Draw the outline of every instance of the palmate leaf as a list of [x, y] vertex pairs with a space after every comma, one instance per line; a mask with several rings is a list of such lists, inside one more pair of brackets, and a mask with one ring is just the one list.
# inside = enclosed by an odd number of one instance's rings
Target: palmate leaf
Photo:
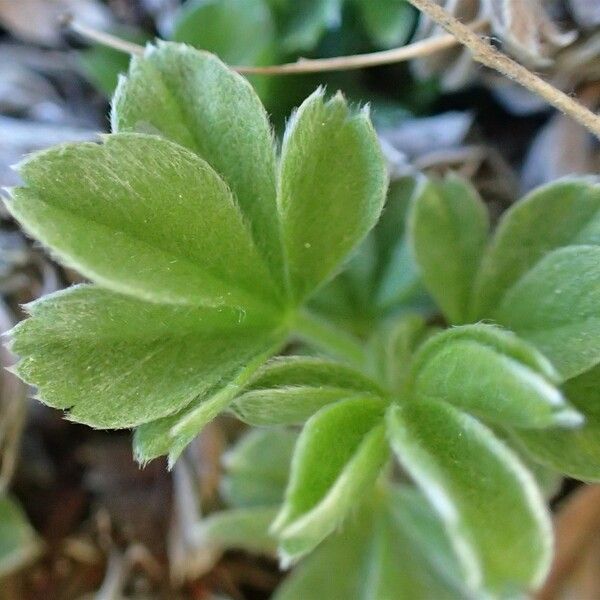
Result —
[[568, 381], [564, 386], [565, 394], [569, 400], [586, 418], [583, 426], [574, 430], [550, 430], [546, 431], [516, 430], [512, 431], [513, 436], [527, 451], [533, 459], [573, 478], [585, 481], [600, 482], [600, 366], [595, 368]]
[[441, 600], [454, 600], [470, 598], [470, 594], [457, 580], [458, 565], [442, 523], [428, 506], [422, 495], [410, 488], [393, 488], [388, 490], [378, 491], [374, 498], [364, 504], [349, 518], [341, 532], [334, 534], [300, 564], [276, 591], [274, 600], [305, 600], [315, 598], [326, 598], [330, 600], [397, 600], [401, 598], [433, 598]]
[[434, 335], [422, 346], [415, 356], [411, 371], [410, 394], [416, 399], [427, 399], [448, 402], [479, 416], [497, 423], [518, 427], [538, 428], [553, 427], [575, 427], [582, 424], [583, 416], [570, 406], [556, 386], [559, 376], [550, 363], [541, 353], [512, 333], [491, 325], [480, 324], [456, 327]]
[[290, 478], [282, 509], [272, 527], [279, 539], [279, 551], [284, 565], [292, 562], [309, 552], [331, 533], [356, 503], [361, 494], [374, 483], [388, 455], [383, 420], [386, 404], [383, 400], [365, 397], [346, 400], [322, 409], [307, 422], [298, 440], [292, 462]]
[[568, 179], [553, 183], [535, 190], [504, 213], [496, 230], [491, 243], [483, 257], [474, 292], [472, 319], [488, 318], [511, 287], [530, 270], [550, 251], [570, 245], [598, 245], [600, 241], [600, 185], [581, 179]]
[[456, 324], [468, 322], [468, 312], [472, 287], [487, 238], [489, 225], [486, 207], [470, 184], [454, 176], [450, 176], [441, 182], [427, 181], [417, 190], [410, 218], [409, 228], [414, 254], [421, 271], [425, 284], [449, 321]]
[[216, 386], [233, 379], [257, 356], [270, 350], [281, 338], [263, 322], [245, 318], [237, 310], [153, 304], [131, 298], [93, 286], [78, 286], [27, 305], [31, 316], [12, 331], [13, 349], [22, 358], [17, 367], [18, 376], [38, 387], [38, 398], [48, 405], [67, 410], [69, 418], [98, 428], [122, 428], [136, 426], [176, 412], [196, 400], [204, 402]]
[[375, 382], [358, 371], [344, 364], [320, 358], [308, 357], [282, 357], [272, 361], [259, 371], [254, 379], [242, 394], [232, 403], [232, 409], [239, 418], [252, 425], [296, 424], [303, 422], [325, 405], [347, 398], [358, 396], [385, 396], [385, 392]]
[[469, 587], [476, 589], [483, 587], [497, 594], [512, 594], [524, 589], [535, 588], [543, 581], [550, 563], [552, 544], [552, 530], [544, 502], [532, 476], [519, 461], [516, 455], [477, 420], [444, 403], [422, 400], [403, 406], [393, 406], [388, 415], [388, 429], [392, 446], [400, 463], [422, 490], [443, 523], [462, 566], [462, 574]]
[[135, 134], [116, 134], [104, 138], [104, 143], [68, 144], [33, 155], [18, 168], [26, 186], [14, 189], [7, 207], [27, 231], [52, 248], [62, 260], [105, 287], [152, 301], [195, 305], [256, 307], [281, 302], [281, 293], [260, 256], [231, 193], [223, 181], [205, 161], [183, 147], [154, 136]]
[[159, 42], [157, 46], [148, 46], [144, 57], [133, 58], [127, 78], [122, 79], [115, 94], [112, 110], [112, 132], [138, 131], [160, 135], [193, 151], [207, 161], [229, 186], [243, 215], [249, 224], [257, 246], [262, 252], [279, 281], [283, 268], [280, 233], [276, 204], [275, 148], [267, 115], [257, 95], [248, 81], [229, 69], [215, 56], [179, 44]]
[[600, 246], [572, 246], [555, 250], [547, 254], [508, 291], [493, 315], [496, 320], [536, 346], [551, 360], [564, 379], [575, 377], [600, 363], [600, 251]]
[[387, 185], [387, 177], [378, 141], [366, 111], [352, 113], [340, 93], [325, 103], [323, 90], [317, 90], [300, 107], [288, 123], [282, 145], [278, 201], [292, 294], [299, 303], [320, 284], [331, 275], [349, 253], [377, 222], [383, 206]]

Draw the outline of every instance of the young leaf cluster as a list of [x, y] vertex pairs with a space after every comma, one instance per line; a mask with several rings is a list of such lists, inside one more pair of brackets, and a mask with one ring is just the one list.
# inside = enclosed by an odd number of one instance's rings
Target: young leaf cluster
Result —
[[[409, 595], [444, 588], [447, 596], [511, 596], [541, 584], [549, 565], [552, 541], [549, 515], [530, 463], [586, 480], [600, 480], [599, 416], [596, 406], [600, 358], [600, 186], [585, 180], [566, 180], [533, 192], [505, 213], [491, 237], [486, 207], [473, 189], [459, 178], [394, 184], [380, 223], [387, 181], [383, 160], [367, 112], [351, 110], [339, 94], [328, 100], [319, 89], [291, 116], [280, 148], [275, 144], [264, 109], [250, 85], [210, 54], [163, 42], [134, 61], [114, 96], [111, 133], [98, 144], [71, 144], [35, 154], [19, 166], [24, 186], [14, 189], [7, 206], [25, 229], [93, 282], [47, 297], [28, 306], [31, 316], [12, 332], [20, 377], [37, 386], [40, 401], [68, 412], [68, 418], [100, 428], [135, 428], [134, 447], [140, 463], [167, 453], [172, 463], [204, 424], [226, 409], [251, 425], [302, 425], [300, 434], [275, 445], [294, 446], [285, 493], [271, 528], [282, 562], [291, 564], [322, 545], [283, 589], [281, 598], [300, 598], [305, 588], [329, 590], [323, 564], [344, 565], [353, 573], [346, 597], [385, 598], [396, 585]], [[246, 491], [239, 510], [263, 501], [271, 507], [280, 496], [281, 463], [264, 461], [266, 477], [256, 477], [237, 453], [237, 479], [229, 479], [229, 495]], [[416, 487], [398, 489], [388, 467], [391, 454]], [[308, 344], [308, 355], [274, 357], [291, 341]], [[425, 319], [435, 305], [450, 328], [442, 330]], [[399, 556], [412, 566], [402, 579], [390, 566]], [[269, 454], [259, 437], [246, 451]], [[421, 549], [409, 557], [404, 543]], [[267, 485], [270, 467], [279, 475]], [[346, 270], [334, 277], [354, 251]], [[402, 314], [419, 306], [422, 314]]]

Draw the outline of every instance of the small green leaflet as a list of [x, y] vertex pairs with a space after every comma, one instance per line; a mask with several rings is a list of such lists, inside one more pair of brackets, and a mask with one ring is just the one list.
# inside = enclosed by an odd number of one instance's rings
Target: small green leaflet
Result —
[[407, 42], [412, 34], [417, 18], [417, 14], [413, 7], [405, 0], [357, 0], [365, 28], [369, 36], [378, 47], [388, 48], [402, 46]]
[[451, 403], [462, 409], [497, 423], [518, 427], [538, 428], [553, 427], [576, 427], [583, 423], [583, 416], [569, 405], [556, 385], [559, 377], [548, 360], [535, 349], [512, 333], [491, 325], [468, 325], [448, 329], [431, 337], [416, 354], [412, 368], [410, 387], [410, 393], [416, 400], [423, 399], [438, 400]]
[[212, 168], [198, 156], [180, 146], [154, 136], [135, 134], [117, 134], [105, 137], [103, 143], [68, 144], [36, 154], [20, 165], [19, 172], [28, 187], [15, 188], [7, 206], [28, 232], [52, 248], [62, 260], [103, 286], [151, 301], [194, 305], [256, 307], [281, 304], [281, 293], [258, 252], [230, 190]]
[[274, 600], [306, 600], [316, 598], [331, 600], [388, 600], [428, 598], [439, 600], [463, 600], [471, 597], [456, 579], [458, 566], [442, 524], [421, 495], [416, 490], [408, 488], [380, 489], [348, 519], [342, 531], [334, 534], [299, 565], [276, 591]]
[[288, 124], [282, 145], [278, 201], [282, 222], [284, 244], [289, 267], [289, 277], [293, 296], [298, 304], [322, 282], [331, 276], [348, 254], [376, 223], [383, 207], [387, 185], [387, 176], [378, 141], [367, 112], [352, 113], [340, 93], [326, 102], [321, 88], [315, 92], [301, 105]]
[[553, 430], [549, 431], [515, 430], [512, 433], [515, 439], [523, 445], [533, 459], [573, 478], [585, 481], [600, 482], [600, 365], [595, 368], [566, 382], [564, 388], [565, 394], [569, 400], [585, 417], [585, 423], [581, 428], [574, 430]]
[[403, 406], [391, 407], [388, 416], [388, 427], [391, 444], [401, 465], [417, 483], [444, 524], [463, 569], [464, 580], [471, 589], [485, 588], [497, 594], [511, 594], [540, 585], [546, 576], [550, 563], [552, 547], [552, 529], [544, 501], [533, 478], [510, 449], [495, 437], [491, 431], [475, 419], [444, 403], [423, 400]]
[[456, 324], [468, 322], [468, 314], [470, 295], [481, 257], [487, 240], [489, 225], [486, 207], [470, 184], [453, 175], [440, 182], [428, 181], [422, 184], [416, 193], [410, 218], [409, 228], [414, 254], [426, 286], [450, 322]]
[[281, 242], [276, 205], [276, 167], [275, 149], [267, 114], [249, 82], [229, 69], [216, 56], [182, 45], [162, 42], [155, 46], [148, 46], [144, 57], [132, 59], [128, 76], [121, 80], [113, 99], [111, 120], [113, 132], [134, 131], [160, 135], [193, 151], [206, 161], [227, 183], [240, 210], [249, 224], [257, 247], [261, 250], [276, 278], [281, 281], [283, 266], [281, 252]]
[[564, 379], [572, 378], [592, 368], [600, 362], [600, 246], [571, 246], [549, 252], [507, 292], [494, 314], [496, 320], [539, 348], [553, 363]]
[[283, 500], [285, 489], [288, 479], [293, 450], [298, 436], [296, 432], [280, 428], [250, 429], [225, 455], [222, 460], [225, 473], [221, 483], [221, 491], [229, 506], [240, 508], [259, 506], [272, 506], [280, 504]]
[[307, 422], [298, 440], [292, 462], [290, 479], [282, 509], [273, 525], [273, 530], [279, 537], [279, 552], [284, 564], [293, 562], [313, 549], [339, 525], [361, 496], [375, 481], [388, 455], [383, 419], [386, 403], [380, 399], [360, 397], [339, 402], [322, 409]]
[[38, 386], [38, 399], [51, 406], [67, 410], [70, 419], [99, 428], [122, 428], [136, 426], [174, 413], [196, 400], [207, 400], [216, 385], [232, 379], [256, 356], [269, 350], [279, 338], [265, 323], [248, 321], [236, 310], [154, 304], [134, 299], [93, 286], [78, 286], [52, 295], [27, 306], [31, 316], [14, 328], [12, 349], [22, 357], [15, 370], [25, 381]]
[[351, 367], [329, 360], [311, 357], [281, 357], [270, 362], [259, 372], [254, 380], [232, 405], [232, 409], [239, 418], [253, 425], [293, 424], [302, 423], [325, 405], [347, 398], [360, 395], [384, 396], [385, 392], [373, 381]]
[[489, 317], [510, 288], [531, 269], [550, 251], [570, 245], [598, 245], [600, 241], [600, 185], [584, 179], [566, 179], [542, 187], [532, 192], [504, 213], [481, 263], [474, 292], [471, 320]]

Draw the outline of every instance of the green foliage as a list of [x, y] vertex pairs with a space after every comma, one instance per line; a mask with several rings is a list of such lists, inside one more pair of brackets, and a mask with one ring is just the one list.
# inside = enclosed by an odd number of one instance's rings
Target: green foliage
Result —
[[423, 280], [450, 323], [457, 324], [468, 322], [467, 316], [471, 291], [481, 255], [486, 244], [489, 225], [486, 208], [474, 189], [467, 183], [455, 177], [450, 177], [442, 182], [427, 182], [417, 191], [411, 216], [410, 229], [415, 257], [422, 271]]
[[289, 271], [290, 285], [294, 299], [300, 302], [336, 269], [346, 256], [377, 222], [384, 203], [387, 179], [377, 138], [366, 111], [352, 113], [340, 93], [325, 103], [323, 90], [318, 90], [300, 106], [288, 124], [282, 145], [278, 205], [282, 220], [282, 230]]
[[[201, 533], [217, 548], [236, 546], [268, 553], [276, 548], [284, 563], [295, 562], [315, 549], [279, 593], [279, 598], [515, 597], [541, 584], [549, 565], [551, 540], [548, 511], [535, 479], [554, 482], [556, 473], [599, 481], [598, 409], [600, 314], [599, 186], [587, 180], [567, 180], [533, 193], [506, 213], [490, 240], [485, 207], [471, 186], [457, 178], [417, 183], [408, 177], [393, 184], [382, 216], [387, 180], [383, 158], [367, 110], [351, 110], [340, 93], [327, 100], [321, 88], [304, 101], [289, 121], [279, 152], [266, 113], [252, 87], [209, 53], [162, 42], [131, 63], [129, 76], [121, 81], [113, 103], [113, 133], [97, 144], [70, 144], [34, 155], [19, 166], [24, 185], [13, 190], [6, 206], [28, 232], [93, 282], [52, 295], [28, 306], [31, 316], [13, 330], [13, 349], [21, 358], [16, 370], [46, 404], [65, 410], [69, 419], [102, 428], [135, 428], [134, 451], [139, 463], [167, 453], [171, 466], [199, 430], [219, 413], [229, 411], [252, 425], [300, 425], [302, 430], [267, 429], [250, 432], [227, 457], [224, 493], [232, 509], [204, 520]], [[309, 2], [294, 34], [299, 40], [315, 29], [309, 20], [331, 3]], [[390, 447], [415, 487], [396, 489], [397, 469], [385, 469]], [[272, 0], [270, 9], [285, 14], [288, 4]]]
[[507, 594], [538, 585], [542, 582], [549, 566], [552, 546], [551, 524], [541, 496], [533, 478], [509, 449], [487, 428], [472, 417], [442, 402], [424, 400], [402, 407], [394, 407], [389, 413], [388, 420], [391, 444], [401, 465], [417, 483], [444, 524], [456, 554], [462, 565], [464, 579], [470, 587], [477, 588], [483, 585], [494, 593]]
[[[383, 418], [386, 403], [379, 399], [358, 397], [346, 400], [322, 409], [308, 420], [299, 438], [292, 460], [290, 478], [283, 507], [273, 525], [273, 530], [278, 533], [280, 541], [280, 553], [285, 565], [297, 559], [310, 551], [338, 526], [355, 504], [357, 497], [374, 482], [387, 456]], [[328, 448], [327, 462], [323, 462], [323, 451]]]

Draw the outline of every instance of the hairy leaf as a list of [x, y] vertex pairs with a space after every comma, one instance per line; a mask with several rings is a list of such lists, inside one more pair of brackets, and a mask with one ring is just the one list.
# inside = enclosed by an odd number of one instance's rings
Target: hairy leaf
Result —
[[254, 244], [229, 189], [210, 166], [195, 154], [175, 144], [154, 136], [135, 134], [118, 134], [105, 137], [103, 143], [68, 144], [36, 154], [20, 165], [19, 171], [27, 186], [14, 189], [7, 206], [28, 232], [52, 248], [64, 262], [105, 287], [153, 301], [183, 304], [224, 305], [246, 307], [274, 303], [278, 295], [276, 287]]
[[478, 421], [447, 404], [431, 401], [420, 401], [402, 407], [397, 406], [390, 410], [388, 423], [391, 442], [400, 463], [423, 491], [443, 522], [462, 564], [465, 581], [474, 589], [483, 585], [495, 593], [513, 593], [519, 589], [535, 587], [543, 581], [549, 566], [552, 544], [552, 529], [543, 499], [532, 477], [512, 452]]
[[216, 56], [182, 45], [162, 42], [155, 46], [148, 47], [144, 57], [132, 59], [128, 77], [121, 80], [113, 101], [112, 118], [112, 131], [139, 131], [159, 134], [197, 153], [219, 173], [231, 189], [239, 207], [250, 227], [256, 244], [267, 260], [279, 281], [282, 273], [281, 246], [276, 204], [275, 165], [275, 151], [267, 115], [257, 95], [246, 80], [228, 68]]
[[410, 232], [414, 253], [426, 286], [451, 323], [463, 323], [468, 321], [468, 310], [471, 291], [481, 256], [487, 240], [489, 224], [487, 210], [474, 189], [466, 182], [455, 176], [451, 176], [440, 182], [427, 181], [417, 192], [414, 201], [410, 221]]
[[582, 416], [566, 402], [559, 389], [555, 385], [559, 377], [548, 361], [534, 348], [511, 333], [490, 325], [468, 325], [450, 329], [433, 336], [422, 347], [415, 357], [412, 373], [411, 392], [418, 399], [422, 398], [449, 402], [465, 410], [499, 423], [518, 427], [541, 428], [556, 426], [575, 427], [583, 422]]
[[275, 600], [302, 600], [325, 597], [329, 600], [396, 600], [400, 598], [435, 598], [440, 600], [465, 599], [465, 590], [455, 583], [456, 560], [439, 520], [429, 508], [421, 495], [410, 489], [389, 490], [359, 508], [356, 515], [349, 518], [341, 532], [334, 534], [301, 563], [275, 593]]
[[259, 355], [263, 354], [275, 344], [278, 336], [270, 332], [265, 324], [246, 322], [238, 311], [147, 303], [92, 286], [79, 286], [52, 295], [28, 305], [31, 316], [13, 329], [13, 349], [21, 358], [16, 371], [25, 381], [37, 386], [39, 399], [50, 406], [67, 410], [69, 419], [100, 428], [125, 428], [145, 423], [176, 412], [197, 399], [201, 401], [213, 394], [215, 386], [225, 385]]
[[381, 396], [385, 394], [376, 383], [351, 367], [325, 359], [309, 357], [281, 357], [270, 362], [258, 373], [256, 378], [231, 406], [239, 418], [253, 425], [286, 424], [302, 423], [323, 406], [339, 400], [359, 395], [370, 395]]
[[322, 409], [309, 420], [301, 433], [293, 456], [290, 479], [282, 509], [273, 526], [280, 539], [280, 553], [285, 563], [295, 560], [311, 550], [330, 534], [345, 517], [368, 486], [373, 484], [387, 456], [383, 419], [385, 404], [382, 400], [371, 398], [358, 398], [346, 400]]
[[600, 245], [600, 185], [584, 180], [564, 180], [537, 189], [504, 213], [490, 245], [485, 254], [477, 277], [472, 320], [488, 317], [511, 287], [530, 270], [549, 252], [558, 248], [571, 245]]
[[539, 348], [552, 362], [565, 379], [575, 377], [600, 363], [600, 313], [598, 309], [600, 302], [600, 246], [572, 246], [551, 251], [542, 259], [507, 292], [494, 315], [496, 320]]
[[585, 423], [581, 428], [574, 430], [530, 431], [518, 430], [512, 432], [514, 436], [526, 449], [535, 460], [573, 478], [588, 481], [600, 482], [600, 366], [566, 382], [564, 389], [569, 400], [585, 417]]
[[284, 240], [289, 266], [290, 283], [296, 301], [300, 302], [332, 273], [375, 224], [379, 217], [385, 197], [387, 182], [385, 167], [376, 135], [366, 112], [352, 113], [341, 95], [337, 95], [325, 103], [323, 90], [317, 90], [300, 107], [288, 124], [283, 141], [278, 199], [282, 222]]

